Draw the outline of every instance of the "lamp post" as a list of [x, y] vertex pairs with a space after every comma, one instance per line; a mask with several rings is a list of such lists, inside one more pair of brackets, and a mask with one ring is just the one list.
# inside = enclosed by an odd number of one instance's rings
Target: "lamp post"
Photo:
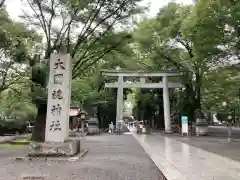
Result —
[[84, 123], [86, 119], [86, 114], [88, 114], [84, 111], [81, 111], [80, 114], [81, 128], [81, 135], [83, 138], [84, 134]]
[[232, 115], [228, 115], [228, 142], [231, 142], [232, 140]]
[[[224, 115], [224, 118], [225, 116], [227, 103], [225, 101], [223, 102], [222, 103]], [[225, 122], [225, 118], [224, 119]], [[221, 122], [222, 122], [222, 121], [221, 120]]]

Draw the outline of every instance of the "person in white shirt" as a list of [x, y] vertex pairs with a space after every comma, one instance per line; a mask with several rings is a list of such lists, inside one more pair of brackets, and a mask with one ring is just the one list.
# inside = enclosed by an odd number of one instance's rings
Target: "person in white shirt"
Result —
[[114, 126], [112, 121], [109, 125], [109, 134], [113, 134]]

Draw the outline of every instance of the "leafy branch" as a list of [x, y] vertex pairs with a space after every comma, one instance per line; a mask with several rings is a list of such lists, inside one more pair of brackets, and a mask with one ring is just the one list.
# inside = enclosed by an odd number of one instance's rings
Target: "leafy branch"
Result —
[[3, 7], [6, 0], [0, 0], [0, 8]]

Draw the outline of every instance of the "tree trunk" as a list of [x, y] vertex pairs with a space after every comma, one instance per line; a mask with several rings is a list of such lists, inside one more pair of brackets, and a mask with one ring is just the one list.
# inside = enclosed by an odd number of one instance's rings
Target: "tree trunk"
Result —
[[157, 106], [159, 106], [158, 118], [158, 122], [157, 127], [161, 129], [165, 129], [165, 125], [164, 112], [164, 108], [162, 103], [161, 103]]
[[99, 128], [103, 128], [102, 120], [101, 113], [101, 108], [99, 104], [97, 107], [97, 117], [99, 125]]
[[198, 70], [196, 74], [196, 78], [195, 91], [195, 108], [201, 111], [201, 92], [202, 80], [199, 70]]
[[0, 0], [0, 8], [3, 7], [4, 4], [6, 0]]
[[200, 103], [200, 101], [197, 101], [196, 98], [194, 89], [192, 88], [192, 84], [185, 84], [186, 88], [184, 98], [183, 109], [181, 113], [182, 113], [182, 116], [186, 116], [187, 114], [188, 118], [188, 121], [191, 123], [196, 121], [195, 116], [195, 112], [198, 108], [202, 107], [197, 103]]
[[31, 140], [39, 142], [43, 142], [45, 139], [45, 130], [46, 120], [47, 108], [47, 104], [40, 104], [38, 107], [38, 111], [35, 124], [34, 126], [32, 135]]

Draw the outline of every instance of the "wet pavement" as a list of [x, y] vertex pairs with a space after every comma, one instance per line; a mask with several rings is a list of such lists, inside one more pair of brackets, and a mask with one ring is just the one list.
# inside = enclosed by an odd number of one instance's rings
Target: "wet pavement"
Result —
[[239, 154], [240, 146], [240, 128], [233, 128], [233, 141], [229, 143], [228, 140], [227, 136], [228, 132], [226, 127], [209, 126], [209, 134], [206, 136], [185, 136], [183, 137], [178, 134], [166, 134], [162, 131], [152, 131], [152, 134], [160, 134], [162, 135], [173, 139], [196, 147], [207, 151], [213, 153], [229, 158], [236, 161], [240, 161], [240, 152]]
[[[156, 166], [131, 134], [121, 135], [110, 135], [105, 134], [98, 136], [89, 136], [85, 137], [81, 145], [83, 149], [89, 150], [88, 154], [77, 162], [57, 161], [21, 161], [15, 162], [9, 157], [13, 155], [11, 152], [7, 158], [7, 156], [2, 157], [0, 163], [0, 180], [17, 180], [24, 176], [43, 176], [47, 180], [119, 180], [161, 180], [161, 173]], [[24, 153], [23, 149], [19, 151], [17, 149], [18, 153]]]
[[240, 162], [240, 152], [239, 154], [240, 146], [240, 140], [233, 140], [233, 141], [229, 143], [226, 137], [224, 138], [205, 137], [185, 137], [173, 136], [170, 138], [177, 140], [177, 141], [185, 143], [195, 147], [200, 148], [209, 152], [217, 154], [221, 156], [223, 156], [233, 160], [238, 161]]
[[161, 170], [168, 180], [227, 180], [240, 180], [240, 162], [236, 161], [230, 159], [204, 150], [173, 139], [160, 134], [140, 135], [133, 133], [134, 137], [139, 141], [142, 146], [149, 155], [154, 162]]

